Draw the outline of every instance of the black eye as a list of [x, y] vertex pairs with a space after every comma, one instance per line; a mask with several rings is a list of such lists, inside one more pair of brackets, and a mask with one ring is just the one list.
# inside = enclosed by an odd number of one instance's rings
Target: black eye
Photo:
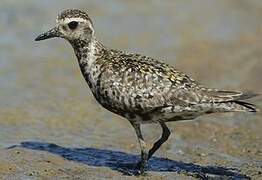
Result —
[[78, 25], [78, 22], [74, 21], [70, 21], [72, 22], [68, 23], [68, 27], [72, 30], [76, 29]]

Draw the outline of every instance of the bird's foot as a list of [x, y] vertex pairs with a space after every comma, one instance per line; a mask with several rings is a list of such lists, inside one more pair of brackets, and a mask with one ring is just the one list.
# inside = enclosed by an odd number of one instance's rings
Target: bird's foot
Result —
[[142, 176], [140, 175], [144, 176], [148, 174], [146, 174], [147, 166], [147, 161], [145, 162], [140, 161], [136, 164], [126, 164], [121, 167], [120, 167], [116, 169], [124, 175], [129, 176]]
[[146, 175], [146, 171], [148, 167], [148, 162], [146, 161], [139, 161], [136, 166], [136, 175]]

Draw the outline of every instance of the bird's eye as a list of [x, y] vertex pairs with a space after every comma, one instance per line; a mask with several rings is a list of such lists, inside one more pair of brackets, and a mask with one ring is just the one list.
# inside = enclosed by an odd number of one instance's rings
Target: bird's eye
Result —
[[74, 21], [70, 21], [72, 22], [68, 23], [68, 27], [72, 30], [76, 29], [78, 25], [78, 22]]

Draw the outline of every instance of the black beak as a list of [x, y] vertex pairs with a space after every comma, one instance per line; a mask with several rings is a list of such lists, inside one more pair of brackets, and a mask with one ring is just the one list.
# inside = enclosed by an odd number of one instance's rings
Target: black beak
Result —
[[35, 41], [39, 41], [51, 38], [58, 37], [60, 36], [60, 33], [59, 33], [57, 28], [54, 28], [46, 32], [39, 35], [35, 40]]

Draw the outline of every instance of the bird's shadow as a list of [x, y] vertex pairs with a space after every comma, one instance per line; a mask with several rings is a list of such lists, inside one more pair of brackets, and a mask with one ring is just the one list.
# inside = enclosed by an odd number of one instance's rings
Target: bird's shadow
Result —
[[[68, 160], [77, 162], [85, 164], [90, 166], [101, 167], [108, 167], [112, 169], [120, 172], [126, 175], [133, 175], [135, 171], [135, 163], [139, 160], [139, 156], [124, 152], [111, 150], [92, 148], [70, 148], [59, 146], [55, 144], [50, 143], [38, 142], [26, 141], [28, 142], [20, 142], [22, 143], [8, 148], [20, 147], [33, 150], [37, 150], [44, 151], [61, 156]], [[218, 178], [235, 179], [250, 179], [249, 177], [241, 173], [236, 169], [214, 166], [203, 166], [195, 164], [189, 163], [185, 163], [180, 161], [176, 161], [164, 158], [154, 157], [149, 161], [148, 171], [157, 172], [171, 172], [182, 173], [186, 175], [191, 176], [202, 179]]]

